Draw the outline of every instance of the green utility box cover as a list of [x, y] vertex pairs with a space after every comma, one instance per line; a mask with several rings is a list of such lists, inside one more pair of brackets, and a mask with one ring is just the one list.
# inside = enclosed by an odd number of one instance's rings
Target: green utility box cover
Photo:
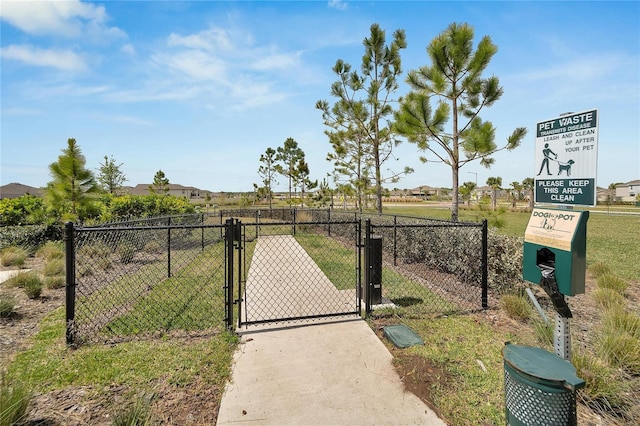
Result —
[[412, 346], [420, 345], [424, 345], [424, 341], [412, 330], [404, 325], [391, 325], [383, 328], [383, 332], [386, 337], [393, 342], [394, 345], [399, 348], [406, 348]]
[[523, 260], [523, 279], [538, 284], [541, 280], [541, 272], [538, 266], [541, 262], [546, 263], [552, 262], [555, 269], [555, 276], [558, 286], [559, 292], [566, 296], [570, 296], [585, 293], [586, 255], [586, 226], [589, 215], [589, 211], [582, 211], [547, 209], [535, 208], [532, 213], [525, 232]]

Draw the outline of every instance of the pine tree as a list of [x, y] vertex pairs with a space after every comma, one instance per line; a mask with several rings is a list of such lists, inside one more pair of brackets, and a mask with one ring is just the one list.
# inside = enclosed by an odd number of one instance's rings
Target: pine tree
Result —
[[113, 157], [110, 158], [105, 155], [104, 160], [105, 160], [104, 164], [100, 163], [99, 173], [97, 178], [103, 190], [111, 194], [116, 194], [121, 188], [123, 183], [127, 180], [124, 174], [120, 169], [123, 163], [117, 164], [116, 163]]
[[407, 47], [404, 29], [393, 32], [393, 40], [387, 46], [385, 31], [380, 28], [379, 23], [370, 26], [370, 37], [363, 39], [365, 50], [362, 60], [360, 73], [351, 70], [351, 65], [340, 58], [332, 69], [339, 79], [331, 85], [331, 93], [337, 100], [334, 106], [330, 107], [327, 101], [321, 100], [316, 103], [316, 108], [322, 111], [324, 124], [331, 129], [325, 132], [328, 136], [336, 154], [329, 154], [329, 159], [334, 161], [339, 174], [349, 174], [350, 182], [356, 189], [360, 198], [368, 185], [368, 169], [372, 170], [372, 176], [375, 189], [377, 212], [382, 213], [382, 184], [386, 181], [396, 182], [400, 175], [412, 172], [411, 168], [406, 168], [401, 172], [391, 172], [390, 176], [384, 177], [382, 173], [382, 165], [393, 157], [392, 150], [399, 142], [396, 138], [391, 123], [393, 116], [392, 104], [398, 100], [393, 97], [399, 86], [397, 79], [402, 72], [400, 50]]
[[53, 179], [48, 184], [45, 190], [45, 199], [50, 208], [57, 213], [62, 220], [67, 221], [83, 220], [87, 215], [87, 211], [90, 207], [93, 199], [92, 195], [96, 194], [99, 190], [91, 171], [85, 168], [86, 161], [75, 139], [70, 138], [66, 149], [62, 150], [63, 154], [58, 157], [58, 161], [49, 165], [50, 173]]
[[[401, 102], [400, 109], [396, 114], [395, 130], [417, 145], [418, 149], [432, 155], [431, 159], [421, 157], [422, 162], [435, 161], [447, 164], [452, 170], [452, 198], [451, 219], [458, 221], [459, 169], [467, 163], [476, 160], [486, 167], [490, 167], [494, 161], [490, 156], [501, 149], [511, 150], [518, 147], [527, 133], [526, 127], [517, 127], [507, 139], [505, 146], [499, 149], [495, 142], [495, 129], [491, 123], [482, 121], [479, 115], [482, 109], [493, 105], [502, 96], [503, 91], [496, 76], [481, 78], [497, 49], [488, 36], [482, 38], [474, 52], [473, 47], [474, 29], [467, 24], [454, 23], [429, 43], [427, 51], [432, 63], [410, 72], [407, 81], [412, 90]], [[436, 98], [437, 108], [432, 112], [431, 99]], [[448, 126], [449, 119], [453, 120]]]

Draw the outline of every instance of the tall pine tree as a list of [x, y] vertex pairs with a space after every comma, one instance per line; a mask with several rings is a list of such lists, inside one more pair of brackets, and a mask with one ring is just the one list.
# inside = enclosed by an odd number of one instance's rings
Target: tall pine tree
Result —
[[64, 221], [72, 221], [85, 219], [90, 208], [94, 194], [98, 193], [99, 189], [96, 183], [92, 172], [85, 167], [86, 161], [75, 139], [70, 138], [67, 143], [67, 147], [59, 157], [57, 162], [50, 164], [49, 168], [52, 179], [45, 189], [45, 199], [49, 207]]

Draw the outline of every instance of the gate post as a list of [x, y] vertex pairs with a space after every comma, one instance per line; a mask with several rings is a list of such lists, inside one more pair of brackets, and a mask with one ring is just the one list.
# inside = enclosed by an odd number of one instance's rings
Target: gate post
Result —
[[232, 218], [228, 218], [225, 223], [225, 256], [226, 260], [225, 271], [225, 303], [226, 317], [225, 319], [227, 330], [234, 331], [233, 310], [233, 291], [234, 269], [234, 261], [233, 257], [234, 245], [234, 222]]
[[236, 233], [234, 235], [237, 240], [237, 244], [235, 247], [238, 253], [237, 258], [237, 285], [238, 289], [237, 298], [234, 303], [237, 302], [238, 304], [238, 327], [242, 326], [241, 325], [242, 317], [242, 293], [243, 267], [243, 263], [244, 257], [242, 252], [245, 235], [242, 234], [243, 226], [240, 220], [236, 219], [234, 224]]
[[171, 218], [170, 216], [167, 220], [167, 277], [170, 278], [171, 276], [171, 222]]
[[76, 288], [75, 275], [75, 252], [74, 248], [75, 244], [74, 237], [74, 226], [72, 222], [66, 222], [64, 236], [65, 244], [65, 255], [66, 265], [65, 279], [66, 283], [65, 287], [66, 331], [66, 345], [73, 345], [75, 338], [75, 292]]
[[365, 266], [365, 281], [363, 287], [364, 296], [365, 300], [365, 312], [368, 317], [372, 313], [371, 299], [371, 277], [372, 273], [371, 264], [371, 252], [370, 248], [371, 228], [371, 220], [366, 218], [365, 225], [365, 238], [364, 242], [365, 254], [365, 258], [364, 262]]
[[482, 284], [481, 282], [482, 290], [482, 308], [487, 310], [488, 306], [488, 222], [485, 218], [482, 223]]

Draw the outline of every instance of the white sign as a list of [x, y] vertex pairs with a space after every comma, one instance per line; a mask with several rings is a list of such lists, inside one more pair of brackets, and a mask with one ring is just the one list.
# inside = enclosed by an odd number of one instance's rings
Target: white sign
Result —
[[598, 131], [598, 110], [591, 110], [582, 112], [569, 114], [537, 123], [536, 128], [535, 155], [535, 203], [543, 203], [594, 206], [596, 202], [596, 183], [597, 161]]

